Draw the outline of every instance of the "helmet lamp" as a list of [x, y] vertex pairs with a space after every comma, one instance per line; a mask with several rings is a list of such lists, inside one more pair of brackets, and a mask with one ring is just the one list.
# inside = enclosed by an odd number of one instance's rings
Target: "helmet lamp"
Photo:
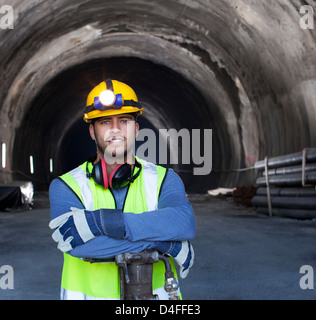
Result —
[[99, 97], [96, 97], [94, 100], [95, 108], [99, 110], [101, 110], [107, 107], [115, 106], [116, 107], [121, 107], [125, 104], [124, 103], [122, 95], [123, 94], [119, 94], [115, 95], [115, 93], [111, 90], [105, 90], [100, 93]]
[[104, 106], [110, 106], [114, 105], [115, 101], [116, 101], [116, 97], [113, 91], [109, 90], [105, 90], [100, 93], [99, 98], [100, 103]]

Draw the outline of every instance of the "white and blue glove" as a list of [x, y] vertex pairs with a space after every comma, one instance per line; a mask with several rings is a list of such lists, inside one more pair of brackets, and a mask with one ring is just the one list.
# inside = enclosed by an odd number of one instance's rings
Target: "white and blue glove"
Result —
[[189, 241], [171, 241], [163, 242], [159, 241], [154, 247], [153, 249], [155, 249], [174, 258], [176, 262], [180, 267], [180, 276], [182, 279], [186, 278], [189, 272], [189, 269], [193, 266], [194, 262], [194, 252], [193, 247]]
[[102, 209], [94, 211], [82, 210], [84, 209], [71, 208], [71, 211], [60, 216], [54, 219], [48, 224], [51, 229], [57, 229], [53, 232], [52, 239], [58, 243], [58, 247], [62, 252], [66, 252], [70, 251], [79, 245], [81, 245], [100, 235], [105, 235], [117, 239], [123, 238], [125, 234], [125, 227], [122, 212], [121, 210], [114, 210]]

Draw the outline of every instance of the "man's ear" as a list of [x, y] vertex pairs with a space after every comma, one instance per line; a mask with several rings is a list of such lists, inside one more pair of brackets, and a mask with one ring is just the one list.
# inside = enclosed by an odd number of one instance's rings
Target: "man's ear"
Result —
[[94, 126], [92, 124], [90, 124], [89, 129], [90, 135], [92, 140], [97, 140], [95, 139], [95, 135]]
[[138, 135], [139, 131], [139, 125], [136, 121], [135, 123], [135, 139]]

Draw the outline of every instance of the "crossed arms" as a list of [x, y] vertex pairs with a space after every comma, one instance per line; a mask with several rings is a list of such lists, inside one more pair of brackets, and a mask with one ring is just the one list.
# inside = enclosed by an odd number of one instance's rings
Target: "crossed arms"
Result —
[[[159, 199], [158, 206], [158, 210], [136, 214], [129, 212], [122, 212], [116, 209], [122, 217], [122, 225], [124, 232], [115, 238], [102, 234], [86, 242], [76, 246], [68, 253], [76, 257], [81, 257], [101, 258], [110, 257], [120, 253], [129, 252], [139, 252], [143, 250], [152, 248], [169, 253], [179, 241], [185, 241], [194, 238], [195, 234], [195, 219], [193, 210], [186, 196], [183, 184], [181, 180], [172, 170], [168, 170], [167, 176], [163, 185]], [[51, 184], [49, 193], [51, 208], [51, 221], [69, 212], [71, 207], [83, 210], [83, 205], [72, 191], [60, 180], [56, 179]], [[105, 209], [109, 211], [112, 209]]]

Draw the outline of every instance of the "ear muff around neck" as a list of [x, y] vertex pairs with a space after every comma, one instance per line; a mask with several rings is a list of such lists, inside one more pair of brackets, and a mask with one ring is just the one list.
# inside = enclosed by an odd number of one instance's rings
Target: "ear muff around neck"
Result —
[[107, 189], [109, 187], [109, 183], [107, 174], [106, 163], [104, 159], [100, 159], [101, 166], [102, 176], [103, 178], [102, 179], [104, 188]]
[[87, 163], [86, 170], [87, 174], [87, 178], [93, 178], [96, 183], [102, 186], [106, 189], [110, 188], [121, 188], [126, 186], [130, 183], [134, 181], [139, 175], [142, 169], [141, 165], [137, 160], [135, 163], [135, 167], [139, 168], [133, 176], [132, 167], [130, 164], [126, 163], [118, 165], [113, 171], [108, 180], [107, 168], [105, 160], [102, 157], [93, 167], [91, 174], [88, 168], [88, 161]]
[[87, 174], [86, 173], [88, 179], [92, 177], [94, 181], [98, 184], [102, 186], [106, 189], [108, 188], [108, 181], [106, 168], [106, 164], [104, 159], [100, 159], [98, 163], [94, 165], [91, 173], [89, 172], [88, 165], [89, 162], [87, 162], [86, 170]]
[[124, 187], [130, 183], [130, 181], [132, 174], [132, 170], [131, 165], [125, 163], [116, 167], [113, 171], [110, 177], [110, 187], [113, 188], [117, 188]]

